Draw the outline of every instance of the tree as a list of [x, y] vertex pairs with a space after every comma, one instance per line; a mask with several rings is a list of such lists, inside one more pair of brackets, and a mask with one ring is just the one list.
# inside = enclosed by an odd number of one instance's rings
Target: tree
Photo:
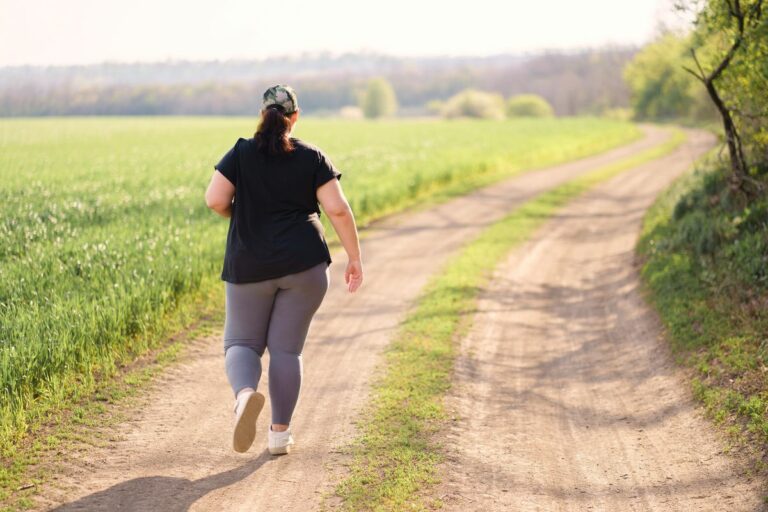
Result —
[[392, 115], [397, 111], [398, 105], [396, 96], [393, 88], [389, 82], [383, 78], [376, 78], [369, 81], [365, 92], [362, 97], [361, 107], [366, 118], [377, 118]]
[[[730, 180], [732, 187], [752, 196], [763, 189], [763, 185], [750, 177], [749, 164], [745, 151], [745, 141], [742, 137], [742, 129], [747, 131], [747, 146], [761, 147], [761, 135], [765, 133], [764, 122], [768, 114], [765, 86], [768, 79], [768, 28], [763, 17], [763, 0], [710, 0], [700, 9], [700, 2], [678, 2], [677, 7], [684, 10], [697, 9], [693, 46], [689, 49], [696, 68], [686, 66], [685, 70], [702, 83], [721, 117], [730, 160], [731, 175]], [[762, 158], [765, 165], [766, 156], [758, 153], [755, 157]], [[742, 107], [752, 107], [746, 112]], [[698, 55], [702, 49], [703, 59]]]
[[639, 120], [659, 120], [683, 118], [698, 110], [696, 103], [701, 101], [694, 92], [696, 81], [685, 72], [684, 65], [693, 63], [687, 55], [690, 39], [671, 32], [667, 32], [643, 48], [624, 69], [624, 77], [631, 91], [631, 102], [635, 118]]
[[469, 117], [491, 119], [501, 119], [505, 117], [504, 100], [500, 94], [492, 93], [470, 88], [462, 91], [449, 98], [442, 106], [441, 114], [446, 118]]
[[520, 94], [510, 98], [507, 104], [507, 117], [551, 117], [555, 114], [552, 106], [541, 96], [534, 94]]

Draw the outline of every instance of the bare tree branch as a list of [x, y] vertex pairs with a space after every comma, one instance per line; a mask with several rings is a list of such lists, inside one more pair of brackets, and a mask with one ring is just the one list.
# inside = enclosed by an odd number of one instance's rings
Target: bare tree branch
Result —
[[705, 77], [703, 77], [698, 74], [693, 70], [686, 66], [682, 66], [683, 69], [692, 75], [699, 80], [703, 82], [705, 81]]
[[698, 58], [696, 52], [694, 48], [691, 48], [691, 51], [692, 57], [702, 77], [706, 77], [706, 75]]

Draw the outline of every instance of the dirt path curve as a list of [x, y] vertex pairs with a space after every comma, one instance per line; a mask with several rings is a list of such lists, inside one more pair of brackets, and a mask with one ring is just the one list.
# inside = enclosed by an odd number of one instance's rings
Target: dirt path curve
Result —
[[481, 296], [472, 330], [462, 343], [454, 387], [448, 401], [462, 419], [453, 423], [446, 441], [452, 451], [439, 492], [448, 510], [519, 511], [752, 511], [760, 509], [759, 483], [741, 475], [737, 463], [721, 453], [723, 443], [693, 404], [688, 385], [671, 362], [657, 317], [642, 301], [633, 250], [643, 214], [658, 193], [712, 142], [702, 133], [693, 133], [689, 143], [669, 156], [628, 171], [568, 205], [526, 244], [517, 250], [496, 270], [492, 283]]
[[[383, 347], [388, 343], [407, 309], [431, 274], [465, 241], [527, 199], [573, 177], [667, 140], [668, 132], [646, 126], [644, 139], [594, 157], [528, 173], [423, 211], [393, 216], [374, 225], [362, 245], [366, 264], [366, 282], [357, 295], [348, 294], [343, 287], [343, 255], [334, 255], [330, 290], [311, 327], [304, 354], [305, 375], [302, 393], [293, 422], [298, 449], [288, 457], [272, 458], [266, 451], [266, 431], [270, 411], [266, 407], [259, 421], [257, 441], [247, 454], [237, 454], [230, 448], [232, 393], [225, 378], [221, 335], [195, 341], [186, 355], [155, 383], [132, 421], [120, 425], [114, 432], [115, 441], [108, 449], [94, 448], [72, 456], [71, 466], [58, 478], [59, 487], [48, 486], [44, 507], [58, 510], [185, 511], [308, 511], [317, 509], [321, 493], [332, 488], [345, 459], [337, 451], [354, 433], [353, 419], [368, 397], [369, 380]], [[259, 389], [266, 390], [266, 371]]]

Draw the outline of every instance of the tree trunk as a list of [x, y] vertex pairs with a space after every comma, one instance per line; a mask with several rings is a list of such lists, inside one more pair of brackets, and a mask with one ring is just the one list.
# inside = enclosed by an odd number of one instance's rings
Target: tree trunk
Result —
[[722, 117], [727, 146], [728, 146], [731, 166], [733, 177], [733, 185], [738, 188], [742, 188], [745, 176], [747, 175], [747, 167], [744, 156], [741, 141], [729, 110], [725, 105], [716, 89], [712, 80], [706, 80], [704, 83], [709, 95]]

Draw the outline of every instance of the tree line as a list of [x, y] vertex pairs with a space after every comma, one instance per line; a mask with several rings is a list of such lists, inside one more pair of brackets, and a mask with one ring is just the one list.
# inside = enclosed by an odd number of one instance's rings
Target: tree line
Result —
[[527, 56], [503, 55], [480, 58], [397, 58], [363, 54], [334, 57], [306, 57], [216, 63], [116, 64], [55, 68], [0, 68], [0, 116], [71, 115], [143, 115], [180, 114], [253, 115], [259, 111], [262, 91], [275, 83], [291, 83], [299, 93], [301, 105], [305, 112], [315, 114], [333, 113], [346, 106], [359, 106], [371, 79], [382, 77], [393, 87], [401, 115], [428, 113], [427, 104], [435, 99], [445, 101], [467, 88], [489, 91], [506, 97], [530, 93], [543, 97], [558, 115], [597, 114], [607, 109], [629, 106], [629, 90], [621, 77], [623, 68], [638, 51], [633, 47], [610, 47], [578, 52], [550, 52]]
[[641, 50], [627, 66], [625, 76], [631, 91], [631, 102], [636, 118], [642, 120], [685, 120], [695, 122], [710, 122], [720, 126], [728, 154], [731, 187], [751, 199], [766, 193], [766, 186], [760, 178], [768, 173], [768, 31], [764, 0], [679, 0], [676, 9], [692, 12], [695, 18], [692, 30], [681, 33], [668, 31]]

